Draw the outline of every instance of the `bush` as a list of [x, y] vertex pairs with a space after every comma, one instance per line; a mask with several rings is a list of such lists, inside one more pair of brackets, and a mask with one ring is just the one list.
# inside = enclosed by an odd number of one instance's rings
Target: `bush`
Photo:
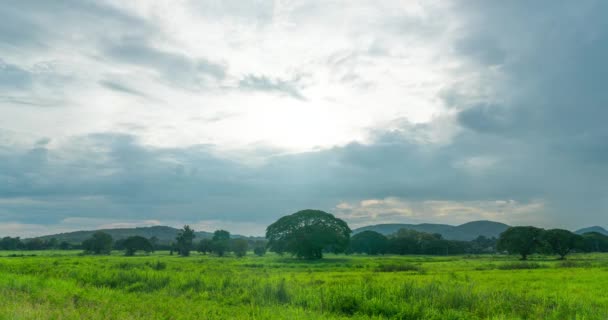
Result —
[[422, 267], [412, 264], [398, 264], [400, 265], [394, 264], [384, 265], [380, 264], [376, 269], [376, 271], [381, 272], [390, 272], [411, 271], [418, 271], [418, 272], [422, 271]]
[[503, 270], [508, 270], [529, 269], [535, 269], [544, 268], [544, 266], [538, 263], [520, 262], [522, 263], [511, 263], [503, 264], [498, 266], [498, 269]]

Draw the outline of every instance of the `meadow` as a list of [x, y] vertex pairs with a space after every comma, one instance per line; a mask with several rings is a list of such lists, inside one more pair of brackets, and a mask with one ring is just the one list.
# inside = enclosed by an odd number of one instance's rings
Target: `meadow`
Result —
[[110, 256], [79, 256], [80, 251], [0, 251], [0, 319], [346, 319], [608, 319], [608, 254], [577, 254], [559, 262], [555, 257], [533, 256], [529, 262], [518, 261], [517, 257], [494, 255], [433, 257], [429, 256], [362, 256], [328, 255], [325, 259], [311, 262], [271, 254], [261, 257], [250, 254], [244, 258], [195, 255], [186, 258], [168, 255], [168, 251], [125, 258], [119, 251]]

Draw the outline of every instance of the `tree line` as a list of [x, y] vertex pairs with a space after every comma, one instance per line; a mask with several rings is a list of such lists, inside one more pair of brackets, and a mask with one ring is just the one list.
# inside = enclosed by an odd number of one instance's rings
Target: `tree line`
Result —
[[194, 230], [186, 224], [178, 233], [174, 242], [168, 245], [158, 244], [158, 239], [133, 236], [115, 241], [109, 233], [97, 232], [80, 244], [72, 244], [51, 239], [47, 240], [35, 239], [23, 241], [19, 238], [7, 237], [0, 239], [0, 250], [82, 249], [87, 254], [107, 254], [114, 250], [123, 250], [125, 255], [131, 256], [139, 252], [149, 253], [158, 250], [169, 250], [171, 255], [175, 254], [186, 257], [193, 251], [220, 256], [224, 256], [231, 253], [238, 257], [246, 255], [248, 251], [252, 251], [257, 255], [262, 256], [269, 250], [280, 255], [287, 253], [299, 258], [308, 259], [321, 259], [324, 253], [353, 253], [373, 255], [386, 254], [403, 254], [444, 255], [492, 253], [519, 254], [524, 261], [533, 253], [554, 254], [563, 259], [571, 252], [608, 252], [608, 236], [594, 232], [578, 235], [567, 230], [557, 229], [546, 230], [534, 227], [511, 227], [495, 238], [480, 236], [471, 241], [460, 241], [443, 239], [442, 235], [403, 229], [387, 236], [374, 231], [364, 231], [353, 235], [347, 223], [329, 213], [318, 210], [304, 210], [282, 217], [266, 228], [266, 241], [256, 241], [239, 238], [233, 239], [227, 230], [216, 230], [211, 238], [197, 239]]

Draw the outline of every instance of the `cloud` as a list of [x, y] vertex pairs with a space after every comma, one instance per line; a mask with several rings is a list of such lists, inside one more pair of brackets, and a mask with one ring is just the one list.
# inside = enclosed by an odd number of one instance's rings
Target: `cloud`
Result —
[[33, 82], [31, 73], [15, 65], [5, 63], [5, 62], [0, 59], [0, 88], [5, 89], [15, 89], [22, 90], [30, 88]]
[[286, 95], [299, 100], [306, 100], [304, 96], [298, 90], [293, 82], [291, 82], [279, 79], [271, 79], [265, 76], [258, 76], [250, 74], [243, 77], [239, 82], [239, 86], [241, 89], [257, 91], [275, 92], [281, 94]]
[[[582, 3], [457, 1], [436, 3], [360, 2], [347, 8], [334, 2], [254, 2], [247, 4], [211, 1], [178, 4], [69, 1], [49, 2], [22, 1], [0, 9], [0, 84], [1, 96], [0, 139], [0, 220], [8, 223], [61, 225], [67, 219], [95, 219], [102, 216], [118, 224], [144, 221], [187, 222], [256, 230], [282, 215], [308, 207], [338, 212], [356, 223], [411, 220], [456, 223], [468, 219], [495, 218], [511, 224], [525, 223], [572, 228], [607, 222], [608, 99], [604, 81], [608, 73], [608, 21], [604, 16], [608, 6], [603, 0]], [[135, 95], [162, 99], [134, 99]], [[56, 108], [29, 108], [37, 104]]]
[[107, 56], [119, 62], [145, 67], [157, 71], [163, 79], [178, 86], [189, 89], [195, 89], [206, 85], [208, 81], [219, 80], [225, 77], [226, 67], [221, 64], [209, 61], [203, 58], [193, 58], [178, 52], [173, 52], [154, 47], [141, 38], [125, 38], [119, 43], [112, 43], [108, 45], [105, 51]]

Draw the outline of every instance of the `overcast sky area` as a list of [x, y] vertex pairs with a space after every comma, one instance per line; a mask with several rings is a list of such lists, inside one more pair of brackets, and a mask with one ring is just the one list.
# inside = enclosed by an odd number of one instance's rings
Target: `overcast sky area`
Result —
[[40, 1], [19, 0], [0, 6], [0, 236], [31, 236], [82, 229], [160, 225], [180, 226], [187, 223], [197, 230], [212, 231], [219, 228], [246, 235], [262, 235], [266, 226], [281, 216], [306, 208], [323, 209], [347, 221], [351, 227], [391, 222], [459, 224], [474, 220], [493, 220], [510, 224], [573, 229], [608, 223], [608, 1], [342, 1], [314, 0], [92, 1], [74, 0]]

